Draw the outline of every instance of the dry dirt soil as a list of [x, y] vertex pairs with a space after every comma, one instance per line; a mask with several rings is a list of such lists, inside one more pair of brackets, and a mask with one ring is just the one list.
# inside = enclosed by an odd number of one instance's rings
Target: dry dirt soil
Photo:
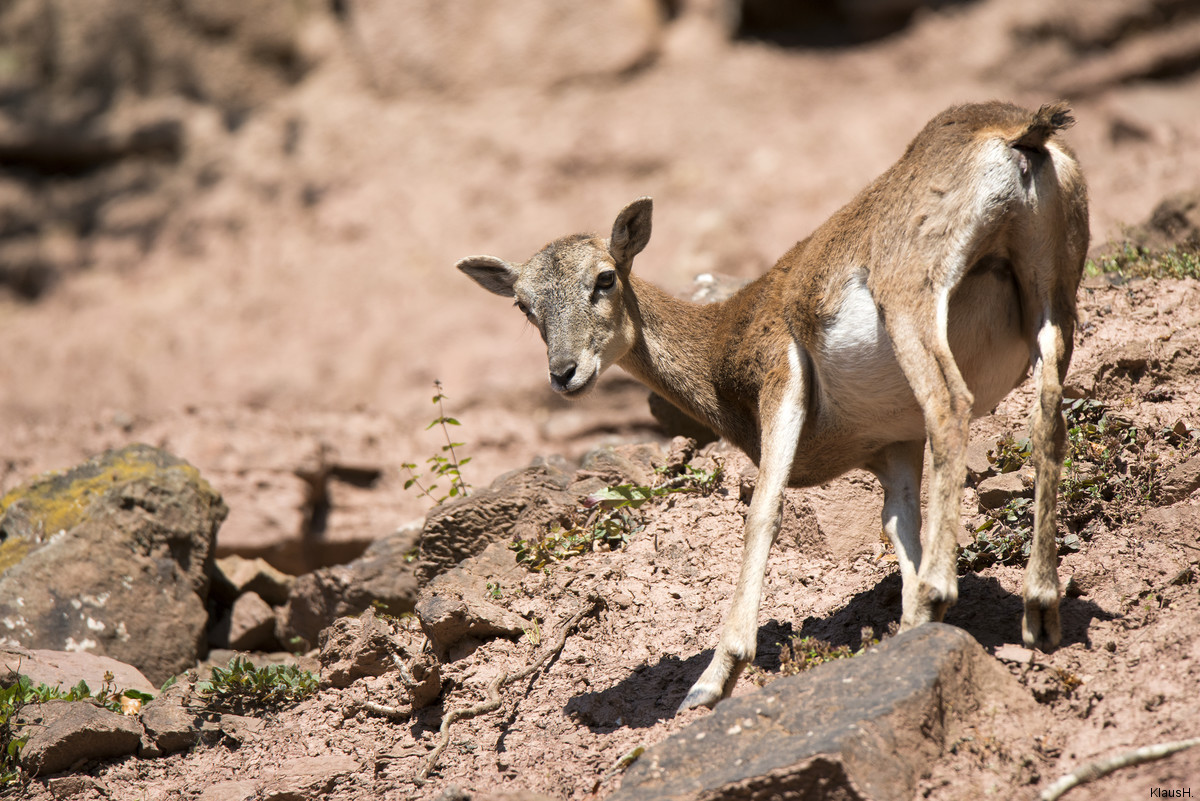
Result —
[[[752, 277], [889, 165], [928, 117], [953, 102], [998, 97], [1028, 105], [1068, 97], [1080, 122], [1069, 134], [1090, 180], [1093, 243], [1103, 245], [1200, 177], [1200, 41], [1188, 3], [1061, 3], [984, 0], [919, 13], [901, 33], [846, 47], [801, 47], [723, 38], [689, 12], [656, 27], [649, 55], [618, 71], [557, 81], [499, 80], [474, 88], [451, 82], [384, 90], [369, 68], [369, 35], [357, 50], [317, 24], [311, 33], [315, 65], [302, 79], [259, 100], [239, 126], [222, 126], [211, 109], [179, 101], [192, 145], [183, 167], [208, 176], [175, 192], [154, 240], [135, 249], [101, 243], [36, 301], [0, 294], [0, 493], [40, 471], [69, 466], [107, 447], [147, 440], [191, 461], [223, 492], [232, 512], [219, 540], [221, 552], [290, 554], [288, 567], [306, 570], [423, 516], [428, 504], [403, 489], [403, 465], [438, 451], [431, 382], [441, 379], [470, 456], [467, 479], [478, 485], [547, 453], [575, 459], [599, 444], [662, 439], [639, 388], [614, 370], [591, 398], [570, 406], [546, 387], [543, 344], [517, 312], [452, 270], [457, 258], [481, 252], [522, 260], [551, 238], [575, 230], [605, 230], [622, 204], [642, 194], [656, 198], [655, 235], [635, 269], [681, 294], [702, 271]], [[744, 510], [736, 483], [744, 458], [718, 449], [729, 476], [722, 492], [655, 506], [625, 551], [590, 554], [501, 586], [504, 602], [553, 631], [591, 591], [605, 600], [544, 673], [507, 692], [501, 711], [458, 724], [435, 779], [421, 789], [410, 783], [434, 739], [440, 712], [476, 701], [495, 671], [520, 668], [537, 650], [529, 641], [493, 640], [451, 668], [456, 684], [439, 705], [407, 724], [351, 713], [346, 694], [329, 691], [275, 718], [236, 748], [221, 744], [154, 761], [132, 760], [93, 769], [101, 785], [78, 798], [196, 798], [205, 786], [258, 773], [286, 758], [347, 755], [362, 766], [331, 783], [328, 798], [436, 798], [450, 786], [477, 791], [529, 790], [554, 798], [605, 797], [619, 785], [618, 758], [675, 732], [705, 711], [670, 714], [707, 659], [734, 577]], [[1060, 567], [1075, 593], [1065, 604], [1065, 647], [1012, 669], [1042, 698], [1037, 726], [1020, 736], [966, 740], [923, 781], [928, 798], [1020, 797], [1085, 761], [1135, 746], [1200, 734], [1200, 597], [1195, 583], [1171, 582], [1199, 558], [1200, 505], [1195, 497], [1114, 525], [1098, 525]], [[900, 613], [897, 572], [877, 539], [879, 494], [867, 475], [789, 494], [791, 526], [771, 556], [764, 604], [758, 681], [778, 668], [776, 644], [793, 632], [856, 646], [861, 625], [884, 627]], [[1200, 294], [1196, 281], [1140, 281], [1114, 286], [1100, 278], [1084, 287], [1072, 385], [1152, 431], [1198, 422]], [[963, 577], [960, 603], [949, 615], [990, 650], [1019, 641], [1019, 570], [999, 565]], [[293, 473], [319, 459], [380, 468], [384, 476], [372, 489], [335, 486], [326, 528], [302, 532], [304, 485]], [[1078, 791], [1071, 798], [1143, 798], [1157, 785], [1200, 787], [1200, 752], [1132, 769]], [[977, 440], [1022, 432], [1029, 395], [1023, 387], [973, 430]], [[304, 534], [328, 546], [308, 560], [286, 547]], [[1162, 447], [1163, 465], [1183, 462], [1187, 450]], [[51, 798], [44, 784], [34, 783], [31, 798]], [[980, 520], [968, 490], [967, 523]], [[371, 686], [382, 703], [395, 688]], [[753, 671], [735, 692], [755, 690]]]

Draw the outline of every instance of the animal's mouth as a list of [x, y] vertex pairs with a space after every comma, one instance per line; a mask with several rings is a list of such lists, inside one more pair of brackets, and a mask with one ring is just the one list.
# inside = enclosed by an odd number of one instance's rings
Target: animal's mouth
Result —
[[569, 399], [574, 399], [582, 397], [590, 392], [597, 382], [599, 371], [597, 368], [589, 374], [586, 379], [577, 382], [573, 381], [565, 387], [561, 388], [555, 388], [559, 394]]

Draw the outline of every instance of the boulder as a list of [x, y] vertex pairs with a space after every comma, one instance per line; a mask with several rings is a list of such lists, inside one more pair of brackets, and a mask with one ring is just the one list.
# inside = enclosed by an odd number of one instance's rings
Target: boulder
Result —
[[34, 775], [47, 775], [66, 770], [81, 760], [106, 758], [131, 755], [137, 752], [143, 731], [136, 718], [121, 715], [87, 702], [50, 701], [45, 704], [26, 705], [18, 716], [18, 724], [29, 738], [20, 752], [19, 761], [24, 769]]
[[392, 657], [401, 651], [401, 646], [395, 636], [397, 632], [391, 621], [377, 617], [373, 609], [369, 608], [357, 617], [342, 617], [320, 634], [320, 657], [322, 682], [337, 688], [345, 688], [359, 678], [382, 675], [396, 668]]
[[641, 443], [631, 445], [603, 446], [588, 452], [582, 459], [578, 475], [599, 478], [607, 486], [629, 483], [640, 486], [651, 486], [657, 483], [660, 477], [656, 470], [667, 463], [668, 457], [656, 443]]
[[133, 690], [154, 694], [158, 690], [137, 668], [106, 656], [82, 652], [65, 652], [40, 649], [32, 650], [14, 646], [0, 647], [0, 686], [6, 686], [14, 682], [17, 673], [27, 676], [35, 685], [40, 684], [67, 690], [84, 680], [92, 691], [98, 690], [104, 685], [106, 673], [112, 675], [112, 685], [119, 690]]
[[483, 639], [499, 636], [518, 637], [529, 624], [525, 619], [489, 600], [494, 587], [517, 587], [529, 572], [516, 561], [515, 553], [506, 542], [491, 543], [480, 555], [466, 559], [458, 565], [433, 579], [422, 591], [416, 607], [417, 616], [436, 653], [443, 658], [453, 660], [472, 651]]
[[997, 446], [989, 440], [975, 440], [968, 444], [966, 456], [967, 479], [969, 483], [977, 485], [981, 481], [996, 474], [994, 467], [987, 455]]
[[272, 801], [286, 801], [292, 799], [322, 799], [328, 797], [335, 784], [362, 772], [362, 766], [354, 757], [346, 755], [327, 755], [289, 758], [264, 771], [255, 797]]
[[259, 797], [257, 791], [258, 783], [250, 780], [231, 780], [214, 783], [204, 788], [200, 793], [197, 801], [253, 801]]
[[322, 568], [297, 578], [291, 590], [286, 604], [279, 609], [276, 636], [281, 644], [292, 650], [304, 650], [317, 644], [320, 632], [339, 618], [358, 614], [373, 606], [386, 614], [397, 616], [413, 611], [418, 593], [418, 581], [414, 571], [414, 558], [419, 532], [402, 528], [394, 534], [374, 542], [362, 556], [345, 565]]
[[537, 538], [554, 524], [568, 525], [579, 498], [568, 490], [574, 477], [565, 471], [539, 460], [529, 467], [501, 475], [488, 488], [437, 506], [428, 514], [421, 538], [417, 579], [422, 585], [466, 558], [481, 553], [492, 541]]
[[[305, 43], [313, 25], [333, 26], [330, 12], [317, 4], [278, 3], [268, 0], [216, 4], [187, 0], [90, 0], [84, 6], [68, 0], [14, 0], [0, 7], [0, 37], [11, 50], [10, 68], [5, 73], [4, 125], [0, 125], [0, 161], [8, 167], [0, 181], [0, 286], [35, 299], [62, 278], [94, 262], [98, 254], [135, 265], [160, 232], [179, 195], [177, 172], [213, 171], [210, 158], [186, 158], [213, 136], [204, 121], [217, 114], [232, 126], [301, 78], [318, 57]], [[210, 113], [195, 113], [201, 105], [211, 108]]]
[[1192, 249], [1200, 248], [1200, 189], [1192, 189], [1165, 198], [1158, 204], [1145, 222], [1129, 231], [1130, 240], [1150, 249], [1161, 250], [1176, 246]]
[[206, 605], [215, 536], [227, 510], [221, 498], [191, 465], [163, 451], [144, 445], [132, 445], [97, 457], [69, 471], [41, 476], [2, 497], [0, 506], [0, 642], [32, 648], [98, 653], [136, 666], [155, 685], [193, 665], [202, 646], [207, 618]]
[[826, 663], [808, 672], [776, 680], [759, 691], [718, 703], [714, 711], [648, 750], [627, 772], [613, 801], [740, 798], [871, 799], [875, 801], [909, 801], [916, 794], [919, 778], [968, 724], [982, 730], [1018, 719], [1036, 706], [1026, 690], [967, 633], [946, 624], [928, 624], [895, 637], [854, 658]]
[[468, 558], [450, 570], [438, 576], [423, 589], [420, 596], [422, 601], [434, 596], [488, 598], [490, 594], [488, 585], [506, 587], [519, 586], [523, 577], [528, 575], [528, 569], [517, 562], [516, 554], [506, 541], [491, 544], [476, 556]]

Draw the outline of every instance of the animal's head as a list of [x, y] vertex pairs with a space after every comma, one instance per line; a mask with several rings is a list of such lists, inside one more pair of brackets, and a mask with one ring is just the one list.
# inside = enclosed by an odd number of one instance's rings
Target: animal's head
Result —
[[539, 331], [547, 346], [550, 384], [554, 390], [567, 397], [581, 397], [593, 388], [601, 372], [627, 354], [635, 340], [635, 328], [629, 304], [634, 300], [628, 279], [634, 258], [647, 244], [651, 234], [652, 200], [646, 196], [629, 204], [618, 214], [608, 241], [593, 235], [571, 235], [552, 242], [523, 264], [512, 264], [491, 256], [469, 257], [458, 262], [457, 267], [490, 292], [515, 299], [515, 305]]

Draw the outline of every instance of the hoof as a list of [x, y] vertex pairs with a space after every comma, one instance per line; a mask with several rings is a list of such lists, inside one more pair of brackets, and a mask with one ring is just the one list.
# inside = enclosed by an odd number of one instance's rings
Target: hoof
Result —
[[1037, 601], [1026, 601], [1022, 629], [1022, 638], [1026, 647], [1039, 649], [1047, 652], [1055, 649], [1061, 643], [1061, 625], [1057, 598], [1054, 603], [1045, 605]]
[[723, 696], [721, 688], [698, 684], [692, 687], [676, 711], [677, 714], [686, 710], [702, 706], [712, 708]]

